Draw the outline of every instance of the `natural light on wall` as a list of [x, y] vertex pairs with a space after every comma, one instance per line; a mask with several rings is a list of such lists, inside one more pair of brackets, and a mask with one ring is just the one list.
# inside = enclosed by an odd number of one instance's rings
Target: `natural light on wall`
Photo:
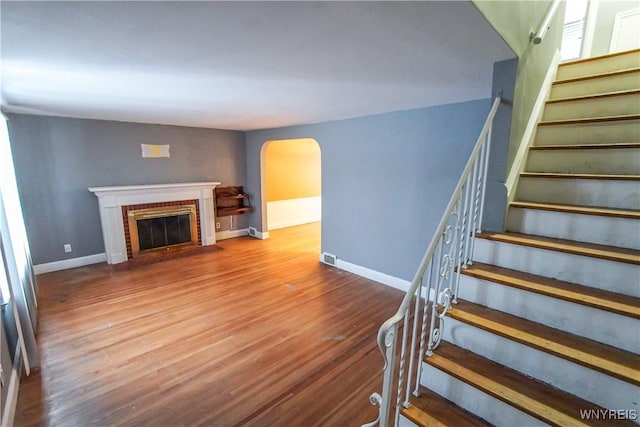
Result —
[[585, 18], [588, 4], [588, 0], [567, 0], [561, 49], [561, 56], [562, 60], [567, 60], [576, 59], [580, 57], [584, 33], [585, 23]]
[[3, 304], [9, 301], [9, 297], [10, 293], [8, 285], [7, 276], [4, 266], [4, 259], [2, 259], [0, 263], [0, 299]]
[[[28, 244], [18, 193], [6, 119], [3, 116], [0, 122], [0, 195], [3, 201], [7, 222], [10, 234], [10, 239], [20, 280], [24, 282], [27, 269], [27, 252]], [[1, 281], [3, 298], [10, 294], [5, 281]]]
[[304, 139], [297, 139], [274, 141], [270, 142], [266, 149], [266, 189], [267, 201], [285, 200], [308, 197], [319, 197], [321, 193], [321, 154], [319, 145], [315, 140], [308, 138]]
[[267, 228], [270, 230], [321, 221], [321, 150], [318, 142], [310, 138], [286, 140], [272, 141], [268, 142], [264, 151], [264, 159], [265, 173], [264, 177], [267, 206]]

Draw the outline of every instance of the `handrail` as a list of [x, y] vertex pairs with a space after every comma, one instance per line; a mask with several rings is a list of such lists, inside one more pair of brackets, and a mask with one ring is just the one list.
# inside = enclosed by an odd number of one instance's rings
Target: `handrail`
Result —
[[383, 324], [378, 333], [378, 345], [382, 349], [381, 343], [385, 342], [381, 338], [381, 333], [384, 327], [388, 323], [394, 323], [400, 320], [403, 315], [402, 313], [407, 310], [421, 279], [436, 248], [438, 235], [443, 231], [449, 219], [448, 215], [453, 209], [456, 201], [456, 197], [460, 192], [465, 181], [471, 171], [474, 161], [477, 157], [481, 147], [483, 138], [486, 137], [491, 123], [501, 100], [500, 98], [496, 98], [479, 137], [448, 204], [434, 236], [425, 254], [413, 279], [412, 283], [395, 315], [390, 318]]
[[560, 0], [554, 0], [545, 17], [538, 31], [530, 33], [530, 41], [535, 45], [540, 44], [543, 40], [547, 32], [551, 26], [551, 22], [554, 17], [561, 2]]
[[[476, 232], [480, 232], [489, 155], [489, 143], [493, 121], [501, 100], [499, 95], [494, 101], [480, 134], [433, 237], [421, 261], [411, 284], [396, 313], [382, 324], [377, 335], [377, 342], [384, 359], [384, 377], [382, 394], [374, 393], [370, 399], [371, 403], [380, 406], [378, 420], [365, 425], [372, 426], [378, 422], [381, 427], [388, 425], [391, 408], [391, 396], [395, 379], [394, 375], [398, 326], [404, 320], [396, 403], [395, 425], [398, 423], [400, 403], [405, 373], [404, 369], [407, 346], [411, 303], [415, 300], [415, 307], [409, 365], [407, 375], [407, 387], [404, 406], [408, 406], [408, 401], [417, 343], [417, 328], [419, 320], [420, 303], [424, 300], [423, 307], [418, 366], [414, 394], [419, 395], [420, 360], [425, 353], [426, 325], [428, 300], [433, 299], [429, 331], [429, 340], [426, 350], [428, 356], [439, 344], [443, 322], [442, 318], [452, 303], [456, 303], [459, 271], [469, 264], [473, 250], [473, 242]], [[434, 256], [439, 248], [438, 262], [434, 268]], [[439, 318], [439, 327], [435, 327], [435, 318]], [[455, 218], [455, 228], [448, 224]], [[449, 253], [444, 253], [444, 246], [449, 246]], [[441, 289], [447, 280], [450, 287]], [[437, 277], [434, 284], [434, 270]], [[425, 276], [428, 268], [430, 272]]]

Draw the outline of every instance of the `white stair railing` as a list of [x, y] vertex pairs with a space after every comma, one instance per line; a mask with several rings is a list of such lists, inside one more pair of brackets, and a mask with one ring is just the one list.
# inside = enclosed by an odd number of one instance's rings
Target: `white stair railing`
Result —
[[[380, 327], [376, 339], [384, 359], [382, 394], [373, 393], [370, 398], [371, 403], [379, 406], [378, 419], [361, 427], [398, 425], [401, 405], [408, 408], [411, 391], [416, 396], [420, 396], [420, 379], [422, 372], [422, 361], [425, 355], [430, 356], [440, 343], [444, 324], [444, 317], [451, 305], [456, 303], [461, 270], [471, 263], [476, 233], [480, 233], [484, 204], [492, 124], [501, 99], [498, 95], [494, 101], [478, 139], [441, 220], [415, 275], [411, 285], [397, 312]], [[398, 355], [398, 332], [402, 331], [401, 344]], [[396, 409], [392, 415], [393, 405]]]

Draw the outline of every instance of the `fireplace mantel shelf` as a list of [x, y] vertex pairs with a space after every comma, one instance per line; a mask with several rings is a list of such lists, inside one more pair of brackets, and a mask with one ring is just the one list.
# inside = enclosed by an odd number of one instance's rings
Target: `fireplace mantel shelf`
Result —
[[213, 190], [220, 182], [193, 182], [185, 183], [138, 185], [97, 187], [91, 187], [87, 189], [95, 194], [98, 198], [103, 235], [108, 264], [113, 264], [127, 261], [127, 256], [122, 215], [122, 206], [196, 199], [199, 204], [201, 236], [201, 241], [203, 246], [215, 244], [215, 213], [213, 201]]
[[135, 192], [174, 189], [194, 189], [203, 188], [212, 190], [221, 182], [192, 182], [190, 183], [157, 184], [141, 185], [115, 186], [99, 187], [91, 187], [87, 189], [97, 195], [99, 194], [122, 193], [120, 194]]

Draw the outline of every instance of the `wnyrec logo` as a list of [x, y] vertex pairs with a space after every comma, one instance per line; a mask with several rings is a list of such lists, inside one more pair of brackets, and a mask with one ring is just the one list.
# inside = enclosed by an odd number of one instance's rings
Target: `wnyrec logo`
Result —
[[638, 413], [636, 409], [580, 409], [580, 415], [581, 419], [586, 420], [636, 420], [638, 417]]

